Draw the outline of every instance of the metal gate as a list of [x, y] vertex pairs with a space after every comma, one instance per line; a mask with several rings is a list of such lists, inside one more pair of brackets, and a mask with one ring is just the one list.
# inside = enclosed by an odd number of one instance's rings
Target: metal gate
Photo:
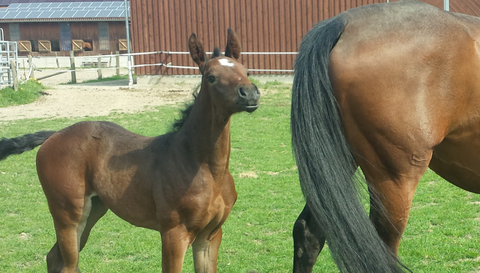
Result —
[[17, 42], [7, 41], [0, 40], [0, 89], [8, 86], [11, 87], [13, 86], [13, 78], [11, 66], [11, 61], [14, 60], [14, 67], [16, 71], [15, 75], [18, 75], [18, 59]]

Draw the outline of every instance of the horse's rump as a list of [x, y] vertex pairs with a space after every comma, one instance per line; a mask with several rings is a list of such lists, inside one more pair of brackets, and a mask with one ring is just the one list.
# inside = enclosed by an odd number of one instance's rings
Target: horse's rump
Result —
[[478, 18], [445, 12], [422, 2], [407, 1], [387, 4], [370, 5], [349, 10], [314, 27], [303, 39], [297, 60], [292, 99], [292, 136], [302, 188], [309, 207], [322, 228], [338, 266], [344, 272], [395, 272], [399, 270], [389, 258], [390, 254], [378, 241], [364, 213], [356, 210], [360, 205], [356, 196], [350, 192], [354, 187], [351, 178], [355, 165], [360, 165], [367, 179], [371, 194], [378, 196], [380, 203], [372, 200], [370, 217], [379, 235], [395, 254], [408, 218], [410, 206], [417, 183], [429, 165], [437, 172], [446, 172], [452, 177], [464, 170], [469, 181], [465, 187], [480, 190], [480, 170], [476, 164], [480, 159], [477, 152], [480, 148], [480, 115], [480, 82], [475, 74], [479, 67], [478, 44], [480, 22]]

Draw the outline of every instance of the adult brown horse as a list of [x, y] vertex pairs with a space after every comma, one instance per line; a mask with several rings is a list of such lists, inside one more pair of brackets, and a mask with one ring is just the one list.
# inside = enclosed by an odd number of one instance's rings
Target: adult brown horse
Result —
[[[466, 190], [480, 193], [480, 68], [480, 18], [446, 12], [418, 1], [406, 1], [365, 6], [349, 10], [316, 25], [303, 39], [297, 60], [292, 100], [291, 127], [294, 147], [302, 189], [308, 204], [294, 226], [295, 247], [294, 272], [310, 272], [323, 245], [327, 240], [335, 261], [342, 272], [402, 272], [396, 258], [401, 237], [406, 227], [413, 196], [419, 180], [428, 167], [450, 182]], [[371, 199], [370, 221], [358, 197], [356, 178], [351, 178], [359, 165], [367, 180]]]
[[189, 40], [190, 55], [198, 65], [203, 76], [200, 90], [183, 123], [177, 131], [156, 137], [147, 137], [130, 132], [116, 124], [105, 122], [80, 122], [57, 132], [41, 132], [12, 139], [3, 139], [0, 143], [0, 158], [4, 158], [10, 154], [23, 152], [43, 143], [37, 154], [37, 171], [53, 217], [57, 240], [47, 257], [48, 272], [78, 272], [79, 253], [85, 245], [92, 227], [110, 209], [120, 217], [134, 225], [160, 231], [162, 243], [162, 272], [181, 272], [185, 253], [191, 244], [193, 251], [195, 272], [216, 272], [217, 255], [222, 236], [222, 227], [237, 198], [233, 179], [229, 171], [230, 139], [230, 117], [235, 113], [244, 111], [251, 112], [258, 108], [259, 90], [248, 78], [246, 68], [237, 62], [241, 52], [240, 44], [236, 34], [229, 29], [225, 56], [221, 56], [218, 48], [214, 52], [214, 58], [208, 59], [201, 44], [193, 33]]

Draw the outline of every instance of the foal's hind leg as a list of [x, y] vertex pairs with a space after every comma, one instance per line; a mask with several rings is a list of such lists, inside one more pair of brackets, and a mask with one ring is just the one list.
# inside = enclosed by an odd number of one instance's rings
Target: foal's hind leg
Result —
[[211, 236], [210, 232], [206, 234], [199, 234], [193, 243], [192, 248], [194, 259], [195, 273], [213, 273], [217, 272], [217, 265], [218, 253], [220, 245], [222, 238], [222, 228], [221, 227]]
[[69, 200], [61, 203], [53, 201], [49, 199], [49, 205], [51, 213], [53, 217], [55, 229], [56, 231], [57, 241], [50, 251], [47, 256], [47, 262], [48, 272], [60, 272], [65, 273], [76, 272], [80, 272], [78, 268], [78, 256], [80, 247], [79, 240], [85, 226], [87, 216], [85, 218], [84, 213], [86, 210], [88, 215], [90, 209], [90, 204], [87, 202], [81, 202], [78, 200]]
[[107, 209], [101, 201], [97, 198], [92, 199], [88, 197], [84, 199], [83, 206], [81, 206], [82, 201], [76, 200], [71, 200], [65, 201], [61, 207], [56, 200], [49, 199], [49, 205], [54, 221], [57, 237], [57, 241], [50, 251], [47, 256], [47, 264], [48, 272], [60, 272], [64, 273], [71, 272], [79, 272], [78, 265], [79, 252], [84, 246], [92, 227], [105, 213]]
[[80, 243], [80, 251], [83, 249], [87, 241], [90, 234], [91, 230], [96, 223], [100, 218], [104, 216], [108, 209], [104, 204], [97, 196], [91, 198], [92, 206], [90, 214], [89, 214], [85, 228], [81, 236]]
[[[108, 209], [98, 197], [93, 197], [90, 202], [86, 202], [91, 204], [91, 209], [89, 214], [85, 225], [82, 233], [81, 226], [77, 228], [77, 246], [79, 243], [79, 250], [78, 252], [82, 250], [86, 243], [91, 230], [96, 223], [100, 218], [104, 216]], [[63, 272], [78, 272], [78, 268], [72, 271], [72, 270], [65, 266], [65, 263], [63, 258], [61, 249], [57, 240], [47, 256], [47, 266], [49, 272], [60, 272], [64, 270]], [[80, 234], [80, 243], [78, 240]], [[58, 240], [58, 234], [56, 239]], [[77, 262], [78, 265], [78, 259]]]
[[325, 244], [325, 237], [310, 211], [306, 205], [296, 221], [293, 229], [294, 251], [293, 273], [308, 273], [312, 271], [318, 256]]

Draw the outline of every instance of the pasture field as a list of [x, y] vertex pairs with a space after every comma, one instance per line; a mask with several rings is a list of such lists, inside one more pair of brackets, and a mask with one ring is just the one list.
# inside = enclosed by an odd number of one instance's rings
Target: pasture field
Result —
[[[293, 224], [304, 205], [298, 181], [297, 171], [291, 148], [289, 117], [290, 113], [290, 91], [289, 85], [274, 83], [259, 84], [262, 94], [260, 109], [251, 114], [242, 113], [232, 117], [232, 147], [230, 169], [236, 182], [238, 199], [229, 218], [223, 227], [224, 235], [219, 254], [218, 272], [290, 272], [292, 267], [293, 244], [291, 234]], [[480, 196], [459, 189], [443, 180], [429, 170], [420, 183], [412, 207], [411, 217], [400, 248], [400, 259], [415, 272], [480, 272]], [[14, 155], [0, 162], [0, 272], [46, 272], [45, 256], [56, 240], [51, 217], [35, 169], [36, 150], [19, 155]], [[161, 272], [161, 249], [159, 233], [130, 225], [109, 211], [96, 225], [85, 248], [80, 255], [80, 269], [84, 272]], [[151, 136], [166, 133], [183, 104], [165, 105], [146, 112], [134, 114], [120, 112], [102, 117], [43, 119], [28, 119], [3, 122], [0, 128], [0, 137], [13, 137], [42, 130], [57, 130], [82, 120], [106, 120], [115, 122], [136, 133]], [[326, 247], [318, 260], [313, 272], [338, 272]], [[194, 272], [190, 249], [184, 261], [184, 272]]]

